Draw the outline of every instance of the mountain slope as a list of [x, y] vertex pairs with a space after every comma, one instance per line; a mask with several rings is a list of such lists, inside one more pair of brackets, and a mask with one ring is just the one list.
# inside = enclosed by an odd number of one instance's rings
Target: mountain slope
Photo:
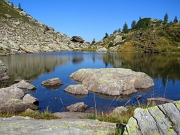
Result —
[[50, 52], [53, 51], [67, 51], [80, 50], [84, 50], [89, 47], [89, 43], [83, 41], [80, 42], [76, 41], [76, 42], [66, 35], [59, 32], [57, 32], [52, 28], [44, 24], [39, 22], [31, 16], [20, 10], [16, 7], [15, 7], [10, 3], [7, 2], [3, 0], [0, 0], [0, 54], [3, 55], [13, 54], [26, 53]]
[[179, 52], [180, 50], [180, 23], [171, 23], [165, 24], [160, 20], [148, 18], [143, 18], [145, 19], [140, 19], [143, 21], [139, 21], [134, 29], [130, 29], [129, 32], [125, 33], [121, 32], [116, 32], [108, 37], [106, 37], [100, 41], [96, 43], [91, 46], [95, 51], [96, 47], [97, 46], [106, 47], [109, 51], [113, 51], [132, 52], [144, 52], [148, 53], [169, 52]]

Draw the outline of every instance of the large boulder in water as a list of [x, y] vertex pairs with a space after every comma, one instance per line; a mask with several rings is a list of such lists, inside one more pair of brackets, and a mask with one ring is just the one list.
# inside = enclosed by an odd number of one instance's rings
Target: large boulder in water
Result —
[[138, 89], [147, 89], [153, 87], [154, 85], [153, 79], [146, 74], [142, 72], [137, 72], [130, 70], [132, 69], [116, 68], [101, 68], [99, 69], [81, 69], [71, 74], [70, 77], [75, 80], [82, 83], [83, 87], [84, 86], [90, 91], [103, 94], [110, 95], [127, 95], [132, 93], [137, 92]]
[[78, 84], [80, 85], [69, 85], [64, 91], [72, 94], [79, 95], [87, 95], [88, 93], [88, 89], [87, 91], [86, 87], [83, 87], [85, 86]]

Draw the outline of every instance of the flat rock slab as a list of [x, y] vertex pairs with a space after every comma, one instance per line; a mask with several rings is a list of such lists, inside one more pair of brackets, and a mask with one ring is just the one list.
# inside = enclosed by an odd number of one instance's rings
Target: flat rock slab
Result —
[[137, 92], [138, 89], [147, 89], [153, 87], [154, 85], [153, 79], [146, 74], [145, 73], [132, 71], [131, 69], [117, 68], [102, 68], [98, 69], [81, 69], [71, 74], [70, 77], [76, 81], [81, 82], [83, 86], [84, 86], [90, 91], [103, 94], [110, 95], [127, 95], [132, 93]]
[[179, 135], [180, 133], [180, 101], [175, 101], [177, 102], [163, 104], [163, 105], [156, 106], [145, 109], [137, 108], [134, 112], [134, 116], [129, 119], [128, 123], [125, 128], [125, 131], [123, 135], [151, 135], [155, 134], [168, 135]]
[[71, 118], [76, 119], [83, 119], [89, 115], [93, 115], [89, 113], [75, 112], [55, 112], [57, 113], [52, 113], [55, 115], [61, 118], [62, 119], [66, 118], [70, 118], [73, 119]]
[[96, 120], [78, 119], [67, 119], [47, 120], [37, 120], [26, 117], [13, 117], [9, 118], [0, 118], [0, 134], [7, 135], [12, 135], [10, 134], [17, 135], [21, 134], [32, 135], [88, 135], [100, 135], [113, 134], [115, 130], [114, 129], [116, 128], [116, 124], [114, 123], [101, 122]]

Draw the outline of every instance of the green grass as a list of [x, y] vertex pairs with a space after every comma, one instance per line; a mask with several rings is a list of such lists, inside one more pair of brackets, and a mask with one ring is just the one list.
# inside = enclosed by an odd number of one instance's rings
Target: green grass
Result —
[[36, 119], [44, 119], [48, 120], [53, 119], [58, 119], [61, 117], [56, 116], [51, 113], [47, 111], [46, 111], [42, 113], [41, 113], [37, 111], [31, 111], [33, 112], [29, 112], [15, 113], [0, 113], [0, 117], [5, 117], [5, 118], [14, 116], [18, 116], [29, 117]]

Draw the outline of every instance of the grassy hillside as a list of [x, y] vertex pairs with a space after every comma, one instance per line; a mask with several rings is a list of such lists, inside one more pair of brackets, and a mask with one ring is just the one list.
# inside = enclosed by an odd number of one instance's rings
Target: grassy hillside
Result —
[[[130, 52], [143, 52], [150, 53], [169, 52], [180, 52], [180, 23], [172, 23], [165, 24], [160, 20], [148, 18], [142, 18], [136, 25], [134, 29], [128, 29], [130, 30], [126, 33], [121, 32], [117, 32], [106, 38], [98, 42], [91, 46], [93, 48], [97, 46], [99, 46], [106, 47], [110, 51], [117, 50], [115, 51]], [[114, 39], [119, 35], [122, 37], [122, 41], [117, 43], [114, 43]]]

